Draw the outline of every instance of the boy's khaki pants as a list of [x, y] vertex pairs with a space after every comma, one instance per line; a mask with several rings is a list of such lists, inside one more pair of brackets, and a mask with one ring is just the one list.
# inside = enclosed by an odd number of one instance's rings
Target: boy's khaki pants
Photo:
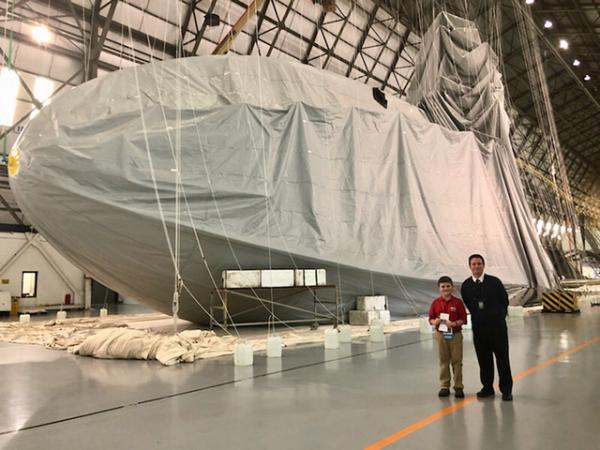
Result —
[[463, 344], [463, 337], [461, 332], [455, 332], [451, 340], [445, 340], [442, 332], [436, 331], [436, 336], [438, 348], [440, 371], [440, 386], [443, 388], [450, 388], [451, 379], [450, 368], [451, 364], [454, 380], [454, 389], [463, 389], [462, 374]]

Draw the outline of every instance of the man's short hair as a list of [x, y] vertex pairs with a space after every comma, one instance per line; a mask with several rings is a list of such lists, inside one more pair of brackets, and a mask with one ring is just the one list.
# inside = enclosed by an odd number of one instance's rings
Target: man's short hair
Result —
[[483, 256], [479, 254], [474, 254], [470, 255], [468, 260], [469, 266], [471, 263], [472, 259], [476, 259], [477, 258], [481, 259], [482, 262], [485, 266], [485, 260]]
[[443, 276], [439, 278], [437, 283], [438, 285], [438, 286], [443, 283], [448, 283], [452, 285], [453, 285], [453, 280], [448, 276]]

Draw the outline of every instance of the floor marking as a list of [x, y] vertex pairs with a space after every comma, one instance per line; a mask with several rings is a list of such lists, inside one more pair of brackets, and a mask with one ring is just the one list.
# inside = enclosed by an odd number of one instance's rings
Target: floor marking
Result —
[[[424, 427], [446, 416], [459, 409], [463, 408], [469, 404], [477, 401], [476, 395], [468, 397], [461, 401], [455, 403], [396, 432], [366, 447], [365, 450], [379, 450], [384, 448], [415, 432]], [[513, 381], [518, 381], [532, 374], [557, 362], [564, 357], [577, 352], [593, 344], [600, 342], [600, 335], [589, 339], [570, 349], [560, 353], [549, 359], [543, 362], [524, 370], [513, 376]]]

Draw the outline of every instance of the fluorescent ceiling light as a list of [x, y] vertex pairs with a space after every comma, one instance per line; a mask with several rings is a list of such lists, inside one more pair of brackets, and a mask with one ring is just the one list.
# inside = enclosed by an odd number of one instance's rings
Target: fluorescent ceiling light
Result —
[[50, 42], [52, 36], [49, 30], [48, 29], [45, 25], [37, 25], [32, 28], [32, 38], [39, 43], [44, 44]]
[[573, 62], [573, 66], [579, 66], [581, 64], [579, 60], [577, 59], [576, 58]]
[[591, 80], [591, 76], [587, 74], [586, 74], [584, 78], [585, 81], [589, 81]]
[[559, 43], [559, 47], [562, 49], [568, 49], [569, 45], [567, 40], [563, 39], [560, 39]]
[[525, 0], [525, 3], [529, 5], [533, 4], [535, 0]]
[[552, 21], [548, 20], [547, 19], [544, 23], [544, 28], [549, 29], [550, 27], [551, 29], [553, 25]]
[[5, 67], [0, 70], [0, 97], [2, 100], [0, 103], [0, 126], [7, 126], [9, 127], [13, 125], [14, 116], [16, 105], [18, 86], [19, 88], [19, 80], [15, 71], [14, 71]]

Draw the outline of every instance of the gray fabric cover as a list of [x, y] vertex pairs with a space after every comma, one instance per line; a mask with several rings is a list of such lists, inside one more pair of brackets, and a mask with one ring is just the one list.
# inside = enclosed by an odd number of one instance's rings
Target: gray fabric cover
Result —
[[[479, 251], [488, 257], [489, 270], [509, 284], [524, 286], [532, 283], [531, 270], [543, 273], [540, 262], [527, 260], [502, 177], [515, 163], [499, 158], [486, 162], [473, 132], [455, 132], [429, 122], [416, 107], [391, 97], [387, 111], [372, 99], [371, 87], [324, 71], [279, 59], [233, 56], [206, 56], [158, 62], [113, 73], [61, 94], [31, 121], [17, 142], [21, 157], [20, 169], [10, 184], [24, 213], [44, 236], [85, 271], [112, 288], [164, 312], [170, 312], [175, 270], [166, 235], [173, 246], [175, 217], [175, 150], [180, 147], [182, 164], [181, 269], [184, 285], [180, 317], [201, 322], [207, 319], [199, 305], [206, 306], [222, 269], [283, 267], [327, 267], [329, 281], [340, 286], [347, 303], [355, 296], [375, 293], [388, 294], [394, 315], [424, 311], [436, 292], [435, 279], [444, 274], [461, 281], [467, 274], [467, 255]], [[259, 306], [236, 319], [264, 318], [268, 312]], [[310, 295], [285, 300], [311, 310]], [[305, 317], [301, 312], [278, 309], [279, 318]], [[231, 306], [237, 314], [257, 304], [247, 301]], [[153, 166], [157, 191], [150, 173]]]
[[417, 59], [415, 73], [407, 92], [409, 102], [419, 106], [431, 121], [456, 130], [470, 130], [474, 132], [502, 208], [502, 212], [519, 247], [520, 261], [527, 271], [530, 287], [548, 288], [556, 284], [555, 270], [537, 235], [523, 189], [512, 148], [510, 133], [511, 122], [506, 110], [504, 90], [501, 74], [498, 69], [498, 58], [488, 43], [482, 42], [475, 23], [443, 12], [436, 18], [423, 38], [421, 50]]

